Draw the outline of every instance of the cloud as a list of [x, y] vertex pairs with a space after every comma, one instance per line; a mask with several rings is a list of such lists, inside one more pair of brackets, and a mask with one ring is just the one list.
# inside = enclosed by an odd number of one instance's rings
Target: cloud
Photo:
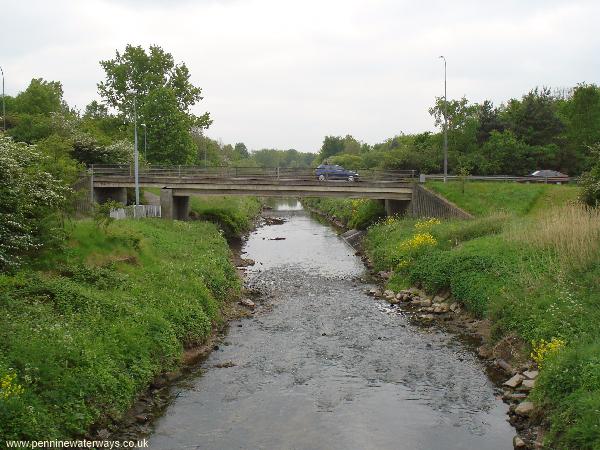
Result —
[[433, 121], [426, 110], [443, 91], [443, 67], [437, 55], [444, 54], [448, 60], [448, 93], [452, 98], [464, 95], [477, 102], [488, 97], [497, 103], [520, 95], [538, 85], [569, 86], [582, 81], [594, 82], [600, 68], [596, 56], [600, 49], [595, 20], [600, 14], [600, 6], [593, 1], [510, 1], [501, 3], [486, 1], [424, 2], [381, 0], [306, 0], [301, 2], [278, 0], [177, 0], [173, 2], [127, 0], [55, 1], [23, 1], [5, 5], [6, 25], [0, 32], [2, 40], [12, 44], [4, 47], [1, 64], [5, 69], [9, 94], [24, 88], [33, 76], [63, 81], [66, 99], [81, 108], [96, 97], [96, 83], [104, 77], [98, 61], [110, 58], [127, 44], [142, 45], [158, 44], [189, 66], [194, 83], [202, 87], [205, 100], [195, 107], [198, 114], [208, 110], [215, 121], [208, 134], [225, 142], [245, 142], [250, 148], [277, 147], [316, 152], [325, 134], [351, 134], [368, 142], [380, 141], [395, 134], [433, 129]]

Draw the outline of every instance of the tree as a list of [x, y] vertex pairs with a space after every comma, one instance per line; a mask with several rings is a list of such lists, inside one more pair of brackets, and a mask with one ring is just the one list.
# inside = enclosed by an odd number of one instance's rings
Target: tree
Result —
[[596, 145], [589, 150], [594, 156], [594, 164], [591, 169], [583, 174], [580, 180], [581, 189], [580, 200], [589, 206], [594, 207], [600, 207], [600, 145]]
[[505, 128], [505, 126], [500, 117], [500, 113], [498, 108], [494, 108], [493, 103], [486, 99], [482, 104], [477, 106], [477, 113], [478, 125], [476, 139], [477, 137], [477, 144], [481, 146], [488, 140], [492, 131], [502, 132]]
[[318, 157], [320, 161], [324, 161], [328, 158], [344, 151], [344, 139], [339, 136], [326, 136], [321, 147]]
[[521, 140], [527, 144], [534, 146], [539, 145], [544, 146], [549, 144], [556, 143], [557, 138], [565, 128], [565, 126], [557, 114], [557, 109], [555, 100], [548, 88], [539, 89], [535, 88], [523, 97], [521, 101], [513, 99], [509, 101], [502, 114], [504, 120], [510, 130]]
[[190, 82], [190, 73], [185, 63], [175, 64], [173, 56], [158, 46], [150, 46], [148, 54], [141, 46], [127, 45], [124, 54], [117, 51], [114, 59], [99, 62], [106, 73], [106, 80], [98, 84], [99, 93], [107, 105], [116, 109], [131, 121], [133, 116], [133, 102], [135, 97], [140, 113], [141, 119], [148, 123], [151, 118], [143, 114], [148, 111], [145, 106], [153, 91], [160, 89], [168, 89], [173, 93], [175, 104], [180, 112], [188, 116], [190, 124], [198, 128], [207, 128], [211, 122], [208, 112], [198, 118], [190, 112], [190, 107], [202, 100], [201, 89]]
[[62, 84], [57, 81], [46, 81], [41, 78], [33, 78], [26, 90], [16, 95], [13, 105], [14, 110], [18, 113], [34, 115], [37, 114], [48, 115], [53, 112], [60, 112], [68, 109], [63, 99], [63, 93]]
[[147, 159], [153, 163], [178, 165], [183, 164], [192, 164], [196, 161], [197, 149], [190, 133], [192, 126], [192, 118], [180, 109], [176, 93], [169, 87], [160, 87], [150, 91], [141, 111], [145, 119], [147, 130], [148, 147], [147, 152]]
[[234, 149], [234, 160], [237, 160], [249, 158], [249, 153], [247, 148], [245, 144], [243, 143], [236, 143]]

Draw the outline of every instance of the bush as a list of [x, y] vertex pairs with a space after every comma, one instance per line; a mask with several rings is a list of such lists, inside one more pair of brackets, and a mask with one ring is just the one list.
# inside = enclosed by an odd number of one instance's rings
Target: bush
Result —
[[580, 180], [580, 184], [582, 188], [580, 197], [581, 201], [589, 206], [594, 207], [600, 206], [600, 145], [597, 145], [595, 150], [597, 161], [590, 171], [587, 172], [582, 175]]
[[58, 218], [59, 209], [65, 204], [69, 189], [59, 180], [46, 171], [47, 159], [32, 146], [22, 143], [14, 143], [11, 138], [0, 136], [0, 272], [17, 268], [25, 258], [45, 247], [59, 243], [63, 235]]

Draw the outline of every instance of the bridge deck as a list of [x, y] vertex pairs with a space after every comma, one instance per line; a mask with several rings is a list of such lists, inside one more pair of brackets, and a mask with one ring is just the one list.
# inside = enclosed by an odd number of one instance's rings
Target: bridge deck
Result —
[[[173, 196], [204, 195], [246, 195], [291, 197], [314, 197], [319, 196], [407, 200], [411, 199], [414, 180], [411, 172], [375, 171], [360, 171], [359, 181], [333, 180], [318, 181], [313, 170], [299, 169], [217, 168], [195, 168], [182, 166], [177, 168], [141, 168], [138, 178], [140, 187], [153, 187], [173, 189]], [[92, 172], [94, 188], [135, 187], [135, 179], [129, 167], [108, 167], [104, 166], [100, 168], [94, 167]]]

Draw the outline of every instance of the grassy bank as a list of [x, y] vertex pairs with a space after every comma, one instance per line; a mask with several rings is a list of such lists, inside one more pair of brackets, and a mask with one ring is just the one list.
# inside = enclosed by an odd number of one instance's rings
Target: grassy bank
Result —
[[228, 238], [240, 235], [250, 230], [253, 224], [253, 220], [261, 211], [261, 203], [256, 197], [235, 197], [213, 196], [202, 197], [193, 195], [190, 199], [190, 215], [195, 218], [215, 223], [220, 227]]
[[[547, 437], [550, 447], [566, 449], [600, 449], [600, 330], [597, 325], [600, 316], [600, 213], [569, 202], [578, 192], [571, 186], [497, 184], [499, 191], [494, 195], [493, 184], [472, 183], [463, 196], [459, 182], [433, 186], [461, 207], [477, 215], [476, 220], [452, 221], [387, 219], [369, 229], [366, 247], [378, 270], [394, 270], [389, 286], [396, 290], [413, 285], [420, 285], [432, 294], [447, 290], [471, 312], [491, 320], [493, 340], [500, 340], [507, 336], [520, 336], [527, 349], [542, 353], [540, 377], [533, 394], [539, 408], [547, 413], [551, 429]], [[554, 350], [547, 351], [544, 342], [552, 342]]]
[[365, 229], [371, 224], [375, 222], [385, 215], [385, 210], [383, 205], [379, 202], [374, 200], [352, 199], [324, 198], [307, 198], [302, 200], [303, 204], [319, 211], [334, 219], [338, 220], [348, 228]]
[[99, 231], [92, 221], [75, 222], [69, 231], [68, 244], [64, 251], [39, 258], [36, 265], [13, 275], [0, 275], [0, 439], [52, 439], [80, 435], [92, 424], [119, 417], [156, 374], [174, 368], [179, 364], [183, 349], [203, 342], [211, 332], [212, 327], [222, 321], [221, 311], [225, 303], [240, 291], [240, 282], [230, 261], [230, 251], [224, 238], [215, 225], [204, 222], [170, 222], [158, 220], [116, 221], [106, 233]]

